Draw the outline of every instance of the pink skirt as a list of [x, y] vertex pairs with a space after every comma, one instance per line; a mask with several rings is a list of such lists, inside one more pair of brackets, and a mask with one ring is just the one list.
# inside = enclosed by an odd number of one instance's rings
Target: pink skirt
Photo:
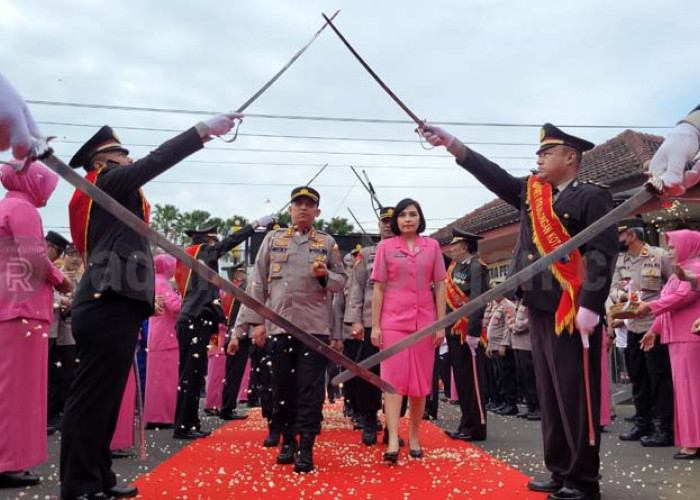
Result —
[[179, 354], [178, 347], [170, 350], [149, 352], [148, 356], [145, 392], [144, 421], [150, 423], [173, 424], [175, 413], [178, 382]]
[[0, 463], [0, 472], [25, 470], [47, 460], [47, 441], [46, 437], [47, 419], [48, 342], [48, 323], [44, 321], [16, 319], [0, 322]]
[[136, 401], [136, 386], [134, 373], [132, 366], [125, 388], [120, 407], [118, 419], [115, 431], [110, 444], [110, 450], [114, 451], [119, 449], [132, 448], [135, 444], [134, 417]]
[[[410, 396], [427, 396], [431, 391], [435, 349], [432, 344], [432, 335], [420, 342], [381, 362], [381, 377], [389, 383], [396, 389], [398, 394]], [[406, 331], [382, 329], [382, 336], [383, 348], [387, 348], [410, 335], [414, 331]]]
[[225, 364], [226, 358], [224, 354], [216, 354], [209, 357], [208, 364], [208, 368], [206, 386], [206, 394], [205, 409], [220, 409], [222, 404], [223, 383], [225, 376]]
[[251, 365], [250, 358], [247, 358], [246, 364], [242, 380], [237, 397], [237, 401], [248, 401], [248, 392], [250, 379], [250, 375]]
[[672, 372], [674, 393], [675, 427], [675, 442], [677, 446], [692, 448], [700, 448], [700, 378], [698, 374], [700, 366], [700, 343], [692, 342], [668, 343]]

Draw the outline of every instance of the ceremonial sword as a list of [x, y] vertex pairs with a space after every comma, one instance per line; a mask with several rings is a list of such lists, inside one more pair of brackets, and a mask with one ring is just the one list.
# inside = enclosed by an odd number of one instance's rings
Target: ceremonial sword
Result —
[[[266, 91], [282, 74], [286, 72], [289, 67], [307, 50], [309, 46], [313, 44], [320, 34], [326, 27], [329, 21], [318, 29], [309, 41], [298, 51], [291, 58], [284, 67], [283, 67], [268, 81], [244, 103], [236, 109], [235, 113], [242, 113], [246, 109]], [[231, 143], [237, 139], [238, 133], [238, 127], [237, 125], [234, 136], [230, 139], [225, 139], [221, 138], [224, 142]], [[334, 19], [341, 10], [337, 10], [331, 17], [330, 19]]]
[[[524, 268], [502, 283], [487, 291], [433, 323], [421, 329], [393, 345], [367, 358], [358, 365], [364, 368], [369, 369], [386, 359], [414, 345], [438, 330], [443, 329], [452, 324], [462, 317], [469, 315], [482, 308], [498, 296], [507, 294], [542, 272], [555, 262], [568, 256], [571, 252], [580, 247], [630, 213], [657, 196], [658, 192], [647, 182], [644, 188], [614, 209], [590, 225], [554, 250]], [[338, 385], [352, 378], [354, 374], [348, 371], [344, 371], [332, 379], [333, 384]]]

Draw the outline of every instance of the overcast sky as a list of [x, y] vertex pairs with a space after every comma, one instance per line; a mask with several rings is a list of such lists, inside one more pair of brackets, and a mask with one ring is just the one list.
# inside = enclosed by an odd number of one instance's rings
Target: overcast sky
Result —
[[[513, 0], [396, 1], [182, 0], [155, 1], [139, 0], [0, 0], [0, 69], [27, 100], [191, 110], [233, 111], [289, 60], [323, 22], [319, 13], [341, 9], [336, 25], [374, 69], [416, 114], [431, 121], [533, 125], [549, 121], [598, 144], [624, 130], [600, 126], [669, 127], [700, 102], [700, 44], [697, 37], [700, 2], [693, 0], [652, 0], [524, 2]], [[430, 228], [437, 229], [494, 198], [440, 150], [423, 151], [410, 124], [325, 121], [255, 117], [260, 114], [391, 120], [408, 119], [361, 67], [329, 29], [248, 111], [239, 139], [232, 145], [216, 140], [145, 187], [150, 203], [172, 203], [182, 210], [204, 209], [223, 219], [237, 213], [252, 218], [278, 210], [287, 200], [292, 186], [303, 184], [326, 162], [330, 165], [313, 184], [321, 193], [322, 217], [347, 216], [349, 206], [369, 230], [376, 228], [368, 197], [347, 166], [351, 164], [366, 169], [384, 205], [409, 196], [421, 201]], [[95, 109], [29, 104], [45, 135], [59, 136], [54, 148], [65, 162], [103, 124], [111, 124], [136, 159], [176, 133], [130, 129], [124, 127], [184, 130], [201, 118], [190, 114]], [[518, 175], [533, 166], [539, 130], [536, 126], [453, 126], [446, 127], [468, 144]], [[67, 205], [73, 189], [62, 182], [42, 214], [46, 228], [68, 233]], [[407, 142], [323, 140], [308, 137], [388, 139]], [[668, 128], [637, 130], [664, 135]], [[301, 138], [266, 137], [262, 135], [305, 136]]]

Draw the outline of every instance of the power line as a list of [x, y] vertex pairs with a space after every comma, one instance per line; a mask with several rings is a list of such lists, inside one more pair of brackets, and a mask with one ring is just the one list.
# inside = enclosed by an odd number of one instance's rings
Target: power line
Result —
[[[193, 110], [173, 108], [161, 108], [99, 104], [41, 100], [26, 100], [27, 103], [38, 105], [81, 108], [86, 109], [98, 109], [179, 114], [200, 115], [218, 114], [222, 111], [210, 110]], [[321, 116], [299, 115], [266, 114], [246, 113], [246, 116], [267, 119], [303, 120], [312, 121], [329, 121], [357, 123], [406, 124], [414, 125], [414, 121], [406, 120], [368, 118], [335, 117]], [[540, 128], [543, 124], [525, 123], [491, 122], [477, 122], [434, 120], [430, 123], [455, 126], [488, 127], [527, 128]], [[645, 125], [585, 124], [560, 124], [561, 127], [574, 128], [627, 129], [669, 129], [674, 127], [668, 125], [660, 126]]]
[[[217, 181], [163, 181], [153, 180], [148, 184], [174, 184], [197, 185], [222, 185], [245, 186], [278, 187], [295, 187], [299, 185], [298, 183], [245, 182]], [[395, 185], [391, 184], [381, 185], [376, 184], [375, 187], [385, 189], [466, 189], [488, 189], [481, 185], [417, 185]], [[313, 186], [320, 188], [351, 188], [354, 184], [330, 184], [324, 185], [321, 184]]]
[[[280, 138], [287, 139], [322, 140], [335, 141], [369, 142], [419, 144], [417, 140], [401, 139], [358, 137], [334, 136], [298, 135], [254, 133], [247, 133], [239, 132], [238, 137]], [[157, 132], [180, 133], [181, 129], [112, 125], [112, 128], [119, 130], [127, 130]], [[471, 145], [521, 146], [535, 147], [539, 144], [532, 142], [505, 142], [473, 141], [465, 140], [465, 142]], [[75, 127], [90, 128], [98, 128], [102, 125], [96, 124], [90, 124], [63, 122], [46, 121], [39, 121], [38, 124], [43, 125]]]
[[[270, 149], [264, 148], [216, 147], [207, 147], [206, 150], [213, 150], [235, 152], [281, 153], [288, 154], [307, 154], [330, 155], [380, 156], [410, 157], [425, 158], [454, 158], [449, 154], [426, 154], [404, 153], [357, 152], [353, 151], [325, 151], [303, 150]], [[504, 159], [533, 160], [534, 156], [492, 156], [491, 159]], [[130, 148], [138, 147], [153, 148], [161, 146], [157, 144], [124, 144], [125, 147]], [[84, 144], [80, 141], [60, 140], [55, 140], [54, 143], [75, 144]]]

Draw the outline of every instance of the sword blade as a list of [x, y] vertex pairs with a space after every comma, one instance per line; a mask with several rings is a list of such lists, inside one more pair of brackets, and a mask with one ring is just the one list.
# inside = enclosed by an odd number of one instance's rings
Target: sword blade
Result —
[[[237, 113], [241, 113], [246, 109], [262, 95], [282, 74], [286, 72], [303, 53], [311, 46], [328, 24], [330, 21], [329, 19], [321, 28], [317, 30], [311, 39], [298, 51], [294, 55], [287, 63], [284, 67], [283, 67], [267, 82], [256, 92], [242, 105], [236, 110]], [[337, 10], [331, 17], [330, 19], [335, 18], [341, 10]]]
[[[499, 295], [504, 295], [516, 289], [519, 285], [524, 284], [543, 271], [556, 261], [564, 257], [642, 205], [656, 196], [650, 187], [646, 187], [637, 193], [550, 253], [543, 256], [497, 286], [480, 295], [466, 304], [446, 315], [442, 318], [412, 334], [399, 342], [365, 359], [360, 365], [365, 368], [369, 368], [419, 342], [436, 331], [448, 327], [460, 318], [471, 314], [485, 306]], [[354, 376], [346, 370], [333, 378], [332, 383], [337, 384], [345, 382]]]
[[321, 14], [342, 42], [365, 69], [390, 97], [394, 100], [413, 121], [421, 128], [425, 125], [424, 121], [420, 119], [401, 101], [363, 59], [334, 25], [331, 20], [325, 14]]
[[483, 410], [480, 392], [480, 388], [478, 375], [477, 362], [477, 356], [475, 352], [472, 352], [472, 366], [473, 378], [478, 406], [480, 415], [480, 421], [483, 426], [486, 422], [485, 415]]
[[325, 357], [349, 370], [385, 391], [395, 394], [395, 389], [389, 384], [370, 371], [361, 367], [312, 335], [308, 334], [249, 295], [229, 281], [220, 276], [206, 265], [188, 254], [151, 228], [143, 221], [102, 190], [79, 175], [51, 153], [47, 158], [43, 159], [43, 163], [69, 183], [84, 193], [100, 206], [151, 243], [160, 247], [208, 282], [232, 295], [237, 300], [249, 307], [266, 319], [281, 327], [284, 331]]

